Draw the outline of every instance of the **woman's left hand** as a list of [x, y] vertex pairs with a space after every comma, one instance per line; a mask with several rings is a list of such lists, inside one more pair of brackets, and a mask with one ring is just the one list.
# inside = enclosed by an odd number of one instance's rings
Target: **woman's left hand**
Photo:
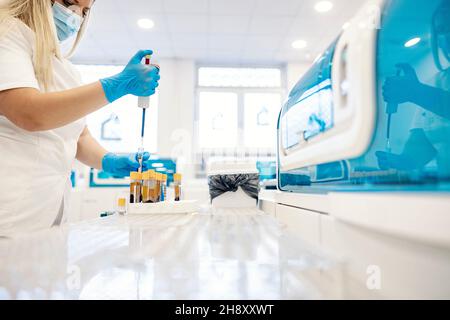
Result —
[[[115, 176], [122, 177], [129, 176], [130, 172], [137, 171], [140, 165], [138, 159], [138, 153], [120, 155], [111, 153], [107, 153], [103, 158], [102, 163], [102, 170]], [[143, 152], [143, 171], [147, 171], [147, 162], [151, 155], [147, 152]]]

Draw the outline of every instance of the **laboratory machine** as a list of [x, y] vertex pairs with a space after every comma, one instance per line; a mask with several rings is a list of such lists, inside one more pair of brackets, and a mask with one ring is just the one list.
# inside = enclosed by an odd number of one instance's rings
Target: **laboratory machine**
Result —
[[[347, 261], [349, 277], [355, 280], [348, 288], [359, 297], [450, 298], [450, 285], [441, 281], [450, 277], [450, 6], [450, 0], [416, 0], [413, 5], [407, 0], [369, 1], [354, 18], [347, 23], [341, 33], [296, 84], [282, 108], [278, 120], [278, 150], [277, 163], [278, 191], [274, 193], [262, 191], [260, 207], [276, 216], [301, 237]], [[379, 276], [379, 286], [374, 289], [369, 285], [372, 273]]]
[[450, 192], [450, 32], [450, 2], [446, 0], [431, 1], [416, 1], [413, 9], [407, 1], [375, 2], [364, 9], [364, 15], [357, 17], [317, 60], [312, 67], [291, 92], [279, 118], [279, 190], [296, 192], [305, 190], [328, 191], [421, 191]]

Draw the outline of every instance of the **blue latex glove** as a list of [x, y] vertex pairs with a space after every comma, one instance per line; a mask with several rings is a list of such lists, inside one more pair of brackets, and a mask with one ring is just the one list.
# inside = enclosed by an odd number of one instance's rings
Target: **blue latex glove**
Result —
[[[102, 170], [115, 176], [122, 177], [129, 176], [130, 172], [136, 171], [139, 169], [138, 154], [136, 153], [125, 155], [120, 155], [109, 153], [103, 157], [102, 162]], [[148, 159], [150, 158], [150, 154], [147, 152], [143, 152], [143, 171], [148, 170]]]
[[160, 79], [159, 72], [159, 68], [142, 64], [142, 60], [145, 56], [154, 53], [150, 50], [142, 50], [137, 53], [130, 61], [122, 72], [114, 76], [100, 80], [107, 99], [111, 103], [124, 96], [130, 94], [137, 96], [150, 96], [154, 94]]

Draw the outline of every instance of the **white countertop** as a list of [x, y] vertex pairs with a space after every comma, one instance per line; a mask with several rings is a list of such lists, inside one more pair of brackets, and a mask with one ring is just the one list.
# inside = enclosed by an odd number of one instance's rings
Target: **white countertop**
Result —
[[328, 298], [314, 281], [320, 275], [334, 276], [341, 271], [339, 265], [320, 255], [297, 240], [285, 234], [284, 230], [272, 217], [257, 210], [215, 210], [206, 213], [186, 215], [114, 216], [73, 224], [12, 239], [0, 239], [0, 299], [252, 299], [295, 299]]

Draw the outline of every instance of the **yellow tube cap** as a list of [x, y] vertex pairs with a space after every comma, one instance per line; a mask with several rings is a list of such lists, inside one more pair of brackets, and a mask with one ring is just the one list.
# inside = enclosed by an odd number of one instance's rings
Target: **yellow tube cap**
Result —
[[118, 205], [119, 207], [123, 207], [126, 206], [126, 199], [124, 198], [119, 198], [118, 201]]
[[149, 175], [149, 179], [155, 179], [156, 176], [156, 172], [154, 170], [150, 170], [148, 171]]
[[172, 176], [174, 176], [174, 180], [177, 181], [181, 181], [182, 179], [182, 175], [178, 173], [176, 173]]

